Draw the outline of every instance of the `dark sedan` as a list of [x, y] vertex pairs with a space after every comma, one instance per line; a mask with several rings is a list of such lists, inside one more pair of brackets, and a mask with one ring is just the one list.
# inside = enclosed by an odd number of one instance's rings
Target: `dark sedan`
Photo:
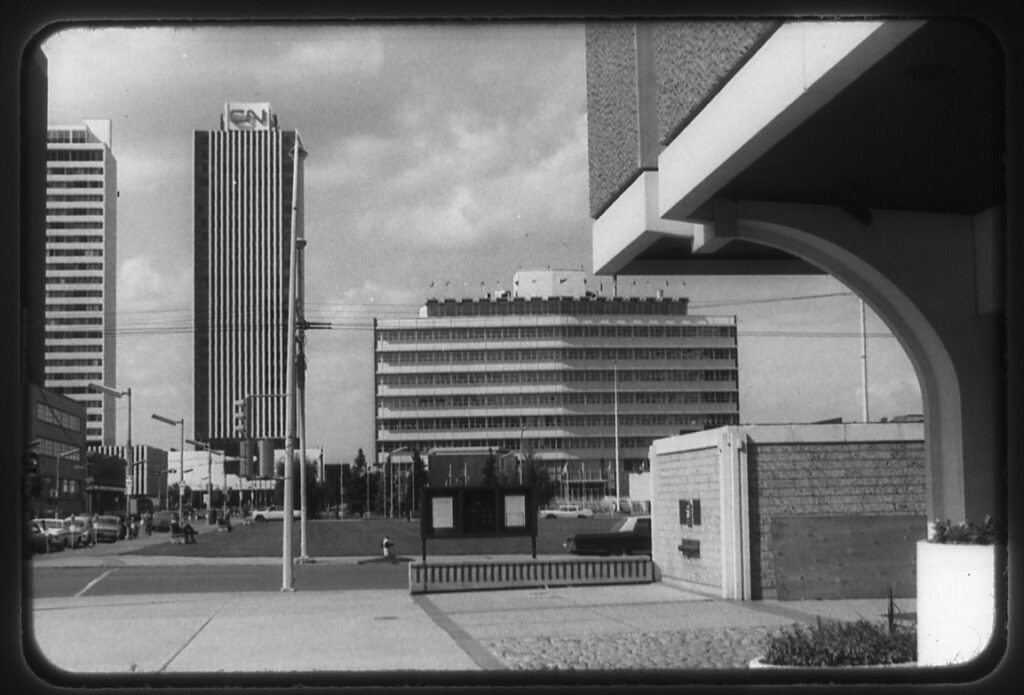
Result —
[[563, 545], [568, 552], [581, 555], [612, 555], [651, 554], [651, 520], [649, 516], [627, 517], [611, 531], [604, 533], [583, 533], [569, 536]]

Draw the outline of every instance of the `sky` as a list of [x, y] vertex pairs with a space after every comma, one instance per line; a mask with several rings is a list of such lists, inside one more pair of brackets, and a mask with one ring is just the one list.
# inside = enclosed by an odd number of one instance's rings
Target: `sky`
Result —
[[[305, 148], [306, 319], [332, 326], [307, 332], [307, 445], [323, 448], [326, 462], [350, 462], [360, 449], [373, 456], [373, 385], [372, 318], [415, 317], [427, 297], [470, 297], [511, 286], [512, 274], [521, 269], [592, 270], [588, 185], [586, 88], [584, 30], [580, 23], [519, 23], [503, 21], [483, 24], [380, 24], [67, 27], [47, 37], [49, 125], [73, 125], [94, 118], [112, 121], [112, 150], [118, 164], [117, 389], [133, 388], [132, 443], [174, 447], [178, 431], [149, 417], [151, 412], [186, 421], [186, 437], [193, 435], [191, 146], [193, 130], [216, 130], [225, 102], [269, 102], [283, 129], [299, 131]], [[619, 277], [619, 294], [687, 296], [694, 314], [737, 317], [742, 423], [808, 422], [838, 417], [859, 422], [863, 406], [860, 301], [848, 289], [828, 276]], [[907, 356], [881, 320], [868, 307], [866, 323], [870, 419], [922, 412], [919, 384]], [[127, 437], [127, 403], [117, 399], [117, 443]]]

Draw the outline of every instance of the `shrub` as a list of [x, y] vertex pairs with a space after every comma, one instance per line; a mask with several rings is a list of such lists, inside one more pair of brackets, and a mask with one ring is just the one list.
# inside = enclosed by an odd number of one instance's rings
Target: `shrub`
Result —
[[820, 617], [815, 625], [808, 626], [797, 624], [787, 629], [769, 636], [767, 649], [763, 660], [766, 664], [811, 667], [893, 664], [911, 662], [916, 659], [916, 628], [894, 628], [890, 631], [883, 625], [875, 624], [863, 619], [853, 623], [837, 621], [824, 621]]
[[1005, 542], [1005, 527], [1000, 519], [988, 516], [982, 524], [967, 522], [954, 524], [949, 520], [935, 521], [935, 534], [929, 541], [934, 543], [990, 545]]

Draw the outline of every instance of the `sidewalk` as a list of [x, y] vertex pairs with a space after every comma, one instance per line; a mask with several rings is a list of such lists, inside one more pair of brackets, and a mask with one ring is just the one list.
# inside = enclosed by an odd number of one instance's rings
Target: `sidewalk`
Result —
[[[513, 669], [621, 669], [738, 668], [760, 654], [766, 632], [797, 622], [813, 622], [817, 616], [845, 619], [884, 619], [886, 600], [735, 602], [715, 599], [661, 582], [653, 584], [447, 593], [414, 596], [404, 590], [227, 593], [38, 599], [32, 601], [33, 633], [43, 657], [56, 667], [73, 673], [156, 674], [218, 672], [257, 673], [434, 672], [471, 672]], [[194, 559], [117, 554], [143, 543], [168, 541], [155, 537], [35, 558], [37, 565], [74, 567], [179, 564], [195, 563]], [[223, 564], [281, 563], [281, 558], [203, 560]], [[356, 562], [358, 558], [317, 558], [317, 562]], [[914, 600], [898, 600], [903, 611], [914, 611]]]

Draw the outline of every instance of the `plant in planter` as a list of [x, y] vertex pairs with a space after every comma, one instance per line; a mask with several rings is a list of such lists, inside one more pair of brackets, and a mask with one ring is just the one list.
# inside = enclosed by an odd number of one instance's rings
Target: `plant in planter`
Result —
[[1006, 545], [1006, 527], [1000, 519], [987, 517], [983, 523], [952, 523], [948, 520], [935, 522], [932, 537], [917, 544], [917, 563], [918, 661], [922, 666], [939, 666], [967, 662], [979, 655], [991, 638], [995, 625], [996, 549]]
[[891, 620], [888, 627], [862, 619], [854, 623], [831, 620], [824, 620], [819, 617], [816, 624], [807, 626], [796, 624], [787, 629], [769, 636], [765, 655], [750, 665], [759, 666], [837, 667], [904, 664], [909, 665], [914, 662], [916, 650], [916, 636], [914, 628], [898, 627]]

